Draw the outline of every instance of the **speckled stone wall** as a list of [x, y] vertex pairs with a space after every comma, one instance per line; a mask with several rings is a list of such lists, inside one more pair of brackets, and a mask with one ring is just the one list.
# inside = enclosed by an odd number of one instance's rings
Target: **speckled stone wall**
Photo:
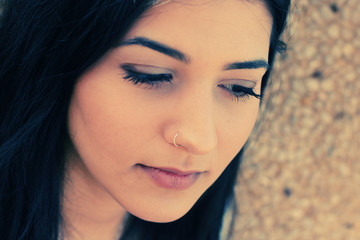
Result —
[[263, 106], [264, 111], [247, 149], [236, 189], [238, 212], [235, 223], [233, 239], [240, 240], [356, 240], [360, 239], [360, 0], [296, 0], [293, 5], [288, 30], [284, 37], [288, 44], [288, 52], [279, 57]]

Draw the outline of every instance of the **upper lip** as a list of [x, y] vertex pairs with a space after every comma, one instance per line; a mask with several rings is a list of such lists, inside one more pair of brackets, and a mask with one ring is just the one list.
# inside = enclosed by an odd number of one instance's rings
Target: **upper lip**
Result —
[[204, 171], [195, 170], [185, 171], [170, 167], [159, 167], [143, 165], [141, 164], [144, 168], [145, 167], [153, 168], [168, 172], [173, 173], [177, 175], [183, 176], [196, 173], [200, 173]]

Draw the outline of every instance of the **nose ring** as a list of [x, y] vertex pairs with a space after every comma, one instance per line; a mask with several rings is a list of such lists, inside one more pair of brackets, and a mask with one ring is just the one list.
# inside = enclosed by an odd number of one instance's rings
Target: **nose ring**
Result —
[[174, 137], [173, 140], [173, 142], [174, 146], [179, 147], [181, 147], [181, 145], [178, 145], [176, 142], [176, 138], [179, 134], [179, 132], [177, 132]]

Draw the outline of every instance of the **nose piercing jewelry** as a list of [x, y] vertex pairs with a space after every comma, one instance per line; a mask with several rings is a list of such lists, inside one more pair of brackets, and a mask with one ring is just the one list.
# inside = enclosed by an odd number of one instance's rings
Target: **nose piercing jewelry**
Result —
[[177, 132], [174, 137], [173, 140], [173, 144], [177, 147], [181, 147], [181, 145], [176, 144], [176, 138], [179, 134], [179, 132]]

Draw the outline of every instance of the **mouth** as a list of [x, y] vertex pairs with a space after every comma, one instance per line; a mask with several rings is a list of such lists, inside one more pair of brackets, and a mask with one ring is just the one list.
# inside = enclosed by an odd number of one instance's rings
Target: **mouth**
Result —
[[172, 168], [154, 167], [138, 164], [143, 171], [153, 180], [155, 184], [163, 188], [173, 189], [177, 189], [179, 190], [188, 188], [194, 184], [202, 172], [198, 171], [183, 171], [176, 169]]

